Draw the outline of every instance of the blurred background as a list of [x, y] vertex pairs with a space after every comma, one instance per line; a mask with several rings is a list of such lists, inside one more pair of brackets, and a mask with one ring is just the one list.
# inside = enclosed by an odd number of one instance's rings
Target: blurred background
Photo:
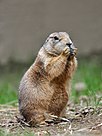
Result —
[[0, 103], [6, 103], [10, 102], [13, 103], [13, 101], [17, 100], [17, 92], [20, 80], [23, 75], [28, 68], [33, 62], [40, 48], [49, 34], [56, 31], [66, 31], [71, 37], [73, 41], [75, 46], [78, 47], [78, 60], [79, 64], [78, 69], [75, 76], [73, 80], [73, 89], [72, 96], [76, 96], [76, 90], [84, 90], [84, 94], [97, 94], [102, 92], [102, 0], [76, 0], [78, 1], [72, 0], [36, 0], [0, 0], [0, 98]]

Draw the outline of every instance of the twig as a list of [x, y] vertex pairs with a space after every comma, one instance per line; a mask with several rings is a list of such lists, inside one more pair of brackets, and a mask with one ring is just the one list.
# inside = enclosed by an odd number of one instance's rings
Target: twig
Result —
[[21, 119], [19, 117], [15, 116], [16, 117], [18, 122], [20, 122], [20, 123], [25, 125], [26, 126], [30, 127], [30, 125]]
[[90, 131], [97, 129], [97, 128], [102, 126], [102, 123], [99, 123], [98, 125], [91, 127]]

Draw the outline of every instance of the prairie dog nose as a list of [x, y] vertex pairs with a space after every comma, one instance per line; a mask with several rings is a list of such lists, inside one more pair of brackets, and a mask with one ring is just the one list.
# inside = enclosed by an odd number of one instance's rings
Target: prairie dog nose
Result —
[[73, 55], [76, 51], [77, 53], [77, 48], [72, 44], [74, 43], [67, 43], [66, 46], [67, 44], [70, 50], [70, 55]]
[[66, 43], [66, 45], [68, 45], [69, 49], [71, 47], [72, 43]]

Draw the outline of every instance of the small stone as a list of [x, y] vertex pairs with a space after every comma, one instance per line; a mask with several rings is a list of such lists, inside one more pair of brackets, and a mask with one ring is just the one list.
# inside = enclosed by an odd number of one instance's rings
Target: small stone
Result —
[[76, 83], [74, 88], [76, 88], [74, 89], [78, 92], [85, 90], [87, 87], [85, 83], [83, 82], [78, 82], [80, 83]]

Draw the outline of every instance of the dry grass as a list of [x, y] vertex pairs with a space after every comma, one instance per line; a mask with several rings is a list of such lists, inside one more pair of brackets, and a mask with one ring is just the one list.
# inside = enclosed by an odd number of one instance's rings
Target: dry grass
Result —
[[18, 108], [8, 105], [0, 105], [0, 136], [11, 136], [15, 135], [17, 136], [22, 135], [27, 136], [38, 135], [45, 136], [49, 135], [54, 136], [52, 135], [62, 136], [73, 135], [77, 136], [82, 135], [89, 135], [96, 136], [94, 135], [101, 136], [102, 128], [102, 107], [100, 106], [99, 106], [96, 108], [88, 106], [87, 108], [78, 105], [74, 105], [71, 103], [70, 103], [67, 110], [67, 115], [70, 122], [61, 122], [57, 124], [53, 124], [53, 123], [47, 126], [43, 126], [35, 127], [32, 128], [25, 125], [23, 125], [19, 122], [17, 120], [17, 116], [19, 116]]

